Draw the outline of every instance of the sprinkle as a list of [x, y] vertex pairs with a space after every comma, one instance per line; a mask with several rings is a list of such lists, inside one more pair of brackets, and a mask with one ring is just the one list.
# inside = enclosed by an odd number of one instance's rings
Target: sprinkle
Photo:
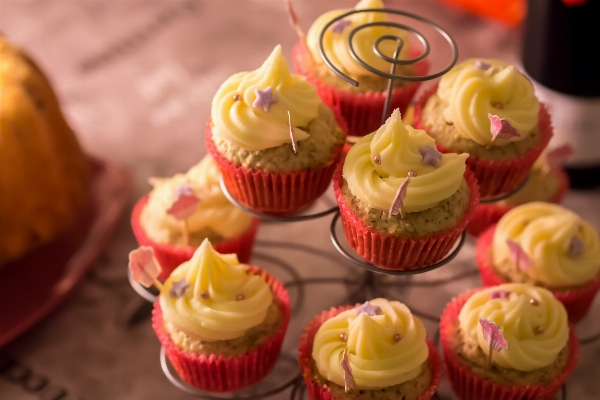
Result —
[[475, 63], [475, 67], [481, 70], [485, 70], [484, 71], [488, 70], [491, 66], [491, 64], [483, 62], [484, 61], [478, 60]]
[[367, 301], [362, 305], [360, 306], [355, 309], [356, 314], [359, 315], [362, 313], [365, 313], [370, 316], [380, 315], [382, 312], [381, 308], [378, 306], [371, 305], [369, 301]]
[[288, 116], [289, 132], [293, 150], [296, 155], [297, 153], [297, 148], [296, 141], [294, 135], [294, 129], [291, 117], [291, 115], [290, 111], [287, 111]]
[[177, 297], [177, 298], [181, 297], [190, 286], [184, 278], [183, 278], [178, 281], [174, 281], [171, 288], [168, 294], [172, 297]]
[[346, 342], [348, 338], [347, 339], [347, 334], [345, 333], [341, 333], [340, 335], [340, 339], [342, 342]]
[[580, 257], [583, 253], [584, 248], [583, 243], [579, 237], [574, 235], [571, 239], [569, 243], [568, 252], [568, 256], [571, 258], [576, 258]]
[[374, 159], [374, 163], [376, 164], [380, 164], [381, 162], [381, 157], [379, 154], [375, 156]]
[[541, 326], [537, 326], [535, 329], [535, 333], [536, 335], [540, 335], [544, 333], [545, 331]]
[[395, 334], [393, 337], [394, 342], [399, 342], [402, 338], [403, 337], [399, 334]]
[[532, 306], [538, 306], [539, 304], [539, 303], [536, 299], [532, 298], [529, 301]]
[[209, 295], [208, 291], [203, 291], [201, 294], [201, 298], [206, 299], [210, 298], [209, 297]]
[[413, 170], [409, 170], [407, 175], [409, 175], [407, 176], [413, 178], [417, 176], [417, 173]]
[[236, 300], [239, 301], [241, 301], [245, 299], [245, 295], [243, 294], [239, 294], [236, 296]]
[[522, 248], [519, 244], [507, 238], [506, 243], [509, 249], [510, 255], [511, 260], [514, 262], [518, 269], [524, 271], [528, 270], [532, 266], [533, 262], [527, 254]]
[[265, 89], [266, 90], [255, 89], [255, 93], [257, 97], [253, 103], [253, 107], [262, 107], [265, 112], [269, 111], [271, 104], [277, 103], [277, 99], [273, 97], [272, 91], [272, 87], [270, 86]]
[[497, 291], [492, 291], [490, 294], [490, 299], [506, 299], [509, 297], [512, 292], [504, 290], [495, 290]]
[[494, 102], [496, 103], [492, 103], [492, 106], [497, 109], [502, 109], [504, 108], [504, 104], [501, 102]]
[[235, 101], [239, 101], [241, 98], [239, 94], [235, 94], [233, 97], [234, 102]]
[[336, 33], [337, 34], [341, 34], [347, 26], [351, 25], [351, 21], [347, 19], [342, 19], [337, 21], [333, 24], [331, 28], [332, 32]]
[[488, 117], [491, 123], [490, 128], [490, 132], [492, 135], [492, 141], [496, 139], [508, 140], [514, 137], [521, 137], [517, 130], [513, 127], [507, 119], [503, 119], [496, 115], [488, 113]]
[[437, 150], [434, 146], [424, 146], [419, 148], [419, 151], [422, 156], [422, 160], [421, 164], [424, 166], [430, 165], [434, 167], [434, 168], [438, 168], [440, 165], [442, 157], [442, 153]]
[[347, 393], [354, 389], [356, 385], [352, 372], [351, 366], [349, 361], [348, 354], [345, 349], [340, 363], [344, 374], [345, 392]]

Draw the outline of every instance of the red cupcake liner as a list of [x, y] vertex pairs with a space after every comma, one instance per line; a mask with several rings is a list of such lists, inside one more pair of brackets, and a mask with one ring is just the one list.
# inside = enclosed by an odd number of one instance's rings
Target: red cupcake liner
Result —
[[427, 267], [444, 259], [458, 240], [474, 214], [479, 201], [478, 185], [473, 172], [467, 168], [464, 175], [470, 190], [469, 206], [463, 219], [454, 227], [443, 232], [417, 239], [397, 237], [389, 234], [384, 234], [366, 225], [352, 210], [350, 205], [346, 203], [341, 191], [343, 179], [342, 174], [343, 162], [341, 162], [333, 178], [335, 195], [339, 205], [343, 225], [347, 240], [356, 253], [369, 262], [381, 268], [393, 270], [413, 270]]
[[[475, 215], [467, 227], [468, 233], [474, 236], [479, 236], [484, 231], [492, 225], [497, 223], [500, 219], [503, 216], [514, 207], [510, 207], [503, 205], [491, 203], [493, 204], [480, 204], [477, 208]], [[559, 187], [557, 191], [550, 201], [552, 203], [561, 204], [570, 187], [568, 175], [561, 169], [555, 171], [559, 180]]]
[[[166, 280], [173, 270], [181, 264], [190, 259], [196, 251], [197, 247], [157, 243], [148, 237], [142, 226], [140, 218], [142, 212], [148, 201], [149, 197], [147, 194], [137, 202], [133, 210], [131, 218], [132, 229], [137, 241], [140, 246], [149, 246], [153, 248], [155, 255], [162, 268], [161, 274], [159, 276], [159, 280]], [[216, 243], [211, 243], [214, 249], [221, 254], [237, 254], [239, 262], [245, 264], [249, 262], [252, 252], [254, 242], [261, 220], [257, 218], [254, 218], [249, 228], [238, 237], [229, 239]]]
[[[474, 156], [470, 156], [467, 160], [467, 164], [472, 171], [474, 171], [480, 186], [481, 198], [498, 196], [516, 190], [526, 178], [535, 162], [541, 153], [547, 146], [553, 134], [550, 116], [545, 106], [541, 104], [538, 123], [541, 136], [541, 140], [539, 144], [533, 148], [526, 154], [522, 156], [507, 160], [497, 161], [492, 161]], [[425, 92], [417, 101], [415, 105], [414, 118], [414, 128], [421, 129], [428, 131], [421, 121], [421, 114], [429, 97], [437, 91], [437, 85]], [[438, 144], [436, 145], [438, 150], [443, 153], [451, 153], [452, 151]]]
[[556, 377], [548, 386], [536, 385], [519, 385], [496, 383], [478, 375], [461, 362], [457, 355], [452, 351], [452, 324], [458, 318], [460, 311], [470, 296], [483, 289], [479, 288], [462, 294], [448, 303], [441, 317], [440, 330], [441, 340], [446, 368], [446, 373], [454, 392], [463, 400], [552, 400], [555, 395], [575, 368], [579, 357], [579, 343], [573, 328], [569, 323], [569, 336], [568, 343], [570, 354], [570, 358], [563, 372]]
[[[552, 291], [555, 296], [566, 308], [568, 315], [569, 321], [574, 324], [578, 322], [585, 317], [589, 310], [596, 294], [600, 289], [600, 273], [598, 276], [586, 284], [578, 288], [561, 291]], [[478, 239], [476, 245], [476, 261], [483, 284], [487, 287], [508, 283], [505, 279], [497, 275], [490, 263], [490, 251], [496, 226], [497, 225], [493, 225], [485, 231]]]
[[[381, 119], [387, 92], [376, 92], [356, 93], [332, 87], [321, 81], [313, 74], [308, 63], [310, 59], [306, 47], [302, 42], [297, 42], [292, 51], [292, 59], [295, 71], [299, 74], [305, 76], [310, 83], [314, 85], [320, 98], [333, 109], [338, 109], [348, 126], [348, 134], [355, 136], [364, 136], [377, 130], [381, 125]], [[420, 82], [411, 82], [404, 86], [393, 89], [391, 103], [391, 110], [398, 108], [404, 114], [420, 85]], [[425, 60], [415, 64], [417, 76], [421, 76], [426, 74], [429, 68], [429, 63]], [[420, 54], [419, 50], [413, 47], [409, 51], [409, 55], [416, 56]]]
[[171, 340], [163, 325], [162, 312], [159, 301], [155, 302], [152, 320], [152, 324], [166, 355], [183, 381], [199, 389], [211, 392], [230, 392], [240, 390], [261, 380], [271, 372], [278, 358], [290, 318], [290, 307], [289, 296], [283, 285], [275, 278], [266, 272], [256, 267], [252, 267], [252, 273], [261, 276], [269, 285], [274, 296], [279, 300], [282, 313], [282, 323], [280, 328], [262, 344], [247, 353], [237, 357], [231, 356], [227, 358], [222, 355], [199, 356], [194, 353], [189, 354], [175, 345]]
[[[309, 397], [312, 400], [342, 400], [335, 397], [329, 390], [329, 388], [322, 386], [311, 378], [313, 374], [310, 364], [314, 339], [315, 335], [322, 324], [327, 320], [334, 317], [340, 313], [357, 306], [342, 306], [337, 308], [332, 308], [328, 311], [324, 311], [313, 319], [304, 330], [300, 338], [299, 349], [299, 361]], [[428, 361], [431, 372], [431, 381], [427, 391], [414, 400], [427, 400], [432, 398], [436, 391], [441, 381], [442, 375], [441, 360], [437, 349], [431, 340], [427, 339], [427, 343], [429, 350], [429, 357]]]

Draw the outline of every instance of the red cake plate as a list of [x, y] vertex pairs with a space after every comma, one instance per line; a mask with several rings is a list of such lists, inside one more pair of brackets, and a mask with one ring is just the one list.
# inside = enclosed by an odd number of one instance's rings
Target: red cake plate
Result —
[[89, 157], [92, 172], [90, 200], [73, 228], [53, 241], [30, 252], [25, 257], [9, 263], [0, 267], [0, 348], [31, 327], [56, 307], [84, 276], [107, 245], [117, 223], [131, 194], [131, 179], [128, 171], [123, 165], [110, 162], [93, 157]]

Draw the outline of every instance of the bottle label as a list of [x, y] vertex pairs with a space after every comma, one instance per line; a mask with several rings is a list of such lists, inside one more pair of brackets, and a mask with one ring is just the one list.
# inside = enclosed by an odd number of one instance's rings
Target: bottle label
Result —
[[557, 147], [568, 143], [574, 148], [574, 154], [566, 162], [566, 166], [583, 167], [600, 164], [600, 98], [593, 98], [579, 97], [568, 95], [554, 91], [533, 81], [537, 98], [545, 104], [549, 111], [554, 129], [554, 135], [548, 147]]

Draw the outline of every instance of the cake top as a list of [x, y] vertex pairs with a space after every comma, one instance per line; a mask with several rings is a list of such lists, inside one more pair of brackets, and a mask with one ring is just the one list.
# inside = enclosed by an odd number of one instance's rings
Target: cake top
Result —
[[492, 251], [494, 264], [499, 265], [507, 262], [512, 268], [522, 271], [536, 281], [551, 287], [565, 287], [581, 285], [595, 278], [600, 270], [600, 243], [598, 234], [592, 225], [573, 212], [559, 205], [542, 202], [533, 202], [516, 207], [503, 216], [497, 226], [494, 234]]
[[441, 78], [437, 92], [441, 100], [447, 104], [442, 114], [446, 121], [454, 125], [458, 134], [483, 146], [503, 146], [522, 139], [537, 127], [540, 104], [534, 93], [534, 88], [529, 79], [513, 66], [499, 60], [489, 59], [469, 59], [457, 65]]
[[154, 189], [150, 192], [148, 202], [142, 213], [142, 223], [147, 235], [153, 240], [160, 243], [171, 243], [179, 239], [183, 229], [182, 223], [168, 212], [179, 192], [187, 190], [199, 200], [192, 215], [187, 218], [188, 230], [192, 233], [208, 229], [213, 233], [226, 239], [240, 236], [252, 224], [252, 216], [242, 211], [229, 202], [222, 191], [219, 182], [220, 172], [215, 161], [210, 155], [206, 155], [198, 164], [192, 167], [184, 174], [177, 174], [169, 178], [150, 178]]
[[[422, 364], [428, 359], [429, 351], [426, 341], [426, 331], [421, 321], [412, 315], [409, 309], [400, 302], [377, 298], [358, 307], [345, 311], [325, 321], [316, 333], [313, 346], [312, 356], [319, 372], [324, 378], [341, 386], [345, 386], [344, 374], [353, 376], [355, 390], [370, 389], [379, 389], [397, 385], [415, 378], [420, 374]], [[342, 360], [346, 357], [345, 361], [342, 366]]]
[[[363, 76], [376, 76], [355, 61], [350, 52], [348, 44], [348, 38], [352, 30], [359, 25], [375, 22], [384, 22], [389, 20], [384, 12], [361, 12], [342, 19], [331, 25], [325, 33], [323, 40], [323, 48], [327, 56], [336, 67], [346, 74], [352, 77]], [[408, 33], [401, 29], [390, 27], [375, 26], [363, 29], [356, 33], [353, 39], [353, 44], [357, 55], [367, 64], [377, 69], [388, 72], [391, 65], [374, 53], [373, 48], [375, 40], [384, 35], [392, 35], [402, 38], [405, 44], [399, 58], [405, 58], [408, 48]], [[336, 9], [321, 15], [310, 28], [307, 35], [307, 45], [314, 60], [318, 63], [323, 64], [319, 49], [319, 43], [320, 35], [325, 25], [335, 18], [352, 10], [350, 9]], [[379, 0], [362, 0], [355, 6], [355, 10], [366, 9], [384, 8], [383, 2]], [[379, 48], [385, 56], [392, 57], [397, 45], [395, 41], [383, 41]]]
[[343, 175], [352, 194], [359, 198], [373, 208], [392, 211], [392, 214], [398, 214], [391, 208], [402, 208], [406, 212], [417, 212], [431, 208], [441, 201], [450, 197], [457, 191], [462, 181], [466, 168], [466, 160], [469, 154], [442, 154], [436, 150], [435, 141], [422, 130], [418, 130], [402, 122], [400, 112], [396, 109], [383, 125], [375, 132], [360, 139], [347, 154], [343, 169]]
[[459, 315], [459, 325], [464, 334], [477, 342], [485, 354], [489, 354], [489, 347], [479, 320], [484, 319], [496, 324], [503, 335], [507, 345], [502, 351], [494, 351], [492, 355], [492, 363], [501, 367], [524, 371], [531, 371], [551, 365], [567, 343], [569, 332], [566, 309], [549, 290], [539, 287], [518, 283], [509, 283], [480, 290], [471, 296], [464, 305]]
[[251, 274], [247, 265], [239, 264], [236, 254], [220, 254], [214, 250], [210, 242], [205, 240], [190, 260], [177, 267], [165, 282], [159, 298], [164, 320], [189, 335], [204, 341], [214, 341], [234, 339], [243, 336], [247, 330], [260, 324], [264, 321], [273, 299], [268, 283], [259, 276]]
[[[261, 67], [254, 71], [237, 73], [226, 80], [218, 90], [212, 102], [211, 115], [215, 131], [232, 144], [245, 150], [258, 151], [288, 143], [292, 145], [293, 140], [300, 141], [309, 137], [308, 133], [297, 127], [306, 127], [308, 123], [319, 115], [319, 107], [322, 103], [316, 92], [316, 88], [300, 75], [291, 73], [281, 50], [281, 46], [277, 45]], [[293, 139], [289, 130], [293, 129]]]

